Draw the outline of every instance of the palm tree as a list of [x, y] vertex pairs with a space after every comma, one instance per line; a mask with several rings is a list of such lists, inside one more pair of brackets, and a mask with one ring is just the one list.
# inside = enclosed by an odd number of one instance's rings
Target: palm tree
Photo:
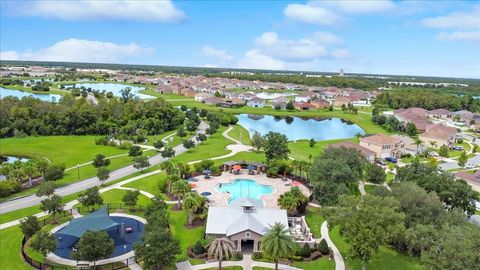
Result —
[[160, 169], [165, 171], [167, 175], [171, 175], [175, 172], [175, 168], [174, 164], [170, 161], [164, 161], [164, 162], [160, 164]]
[[275, 261], [275, 269], [278, 270], [278, 260], [282, 258], [287, 258], [295, 254], [298, 247], [291, 237], [288, 233], [288, 229], [284, 225], [280, 223], [275, 223], [270, 229], [262, 238], [261, 244], [261, 248], [263, 253], [267, 258]]
[[32, 178], [36, 175], [38, 175], [38, 170], [34, 163], [32, 161], [28, 161], [23, 167], [22, 170], [25, 175], [28, 176], [28, 185], [31, 186], [32, 186]]
[[189, 212], [188, 223], [190, 225], [192, 225], [193, 221], [193, 214], [197, 211], [200, 206], [201, 208], [201, 202], [196, 193], [191, 192], [186, 195], [185, 196], [183, 200], [183, 208]]
[[180, 181], [180, 177], [176, 174], [170, 174], [172, 175], [167, 175], [166, 182], [167, 180], [167, 193], [170, 194], [172, 193], [172, 185], [178, 181]]
[[229, 259], [230, 257], [234, 255], [235, 251], [234, 245], [232, 241], [225, 237], [221, 237], [223, 238], [216, 238], [212, 240], [207, 244], [208, 252], [208, 256], [212, 257], [218, 260], [219, 264], [219, 269], [221, 270], [222, 268], [222, 262], [223, 258]]
[[417, 137], [415, 139], [416, 149], [416, 153], [418, 156], [419, 151], [419, 147], [423, 142]]
[[172, 186], [172, 192], [175, 196], [177, 199], [177, 205], [180, 210], [181, 207], [181, 200], [184, 195], [190, 190], [190, 186], [187, 181], [181, 180], [174, 182]]
[[289, 215], [292, 215], [298, 205], [298, 199], [291, 195], [287, 195], [285, 192], [283, 195], [282, 193], [278, 199], [278, 203], [282, 209], [286, 209]]

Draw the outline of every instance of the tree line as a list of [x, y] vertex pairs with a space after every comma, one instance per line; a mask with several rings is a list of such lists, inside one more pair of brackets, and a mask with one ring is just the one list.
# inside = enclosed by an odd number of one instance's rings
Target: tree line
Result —
[[129, 97], [120, 99], [99, 100], [97, 104], [91, 103], [83, 98], [76, 99], [69, 95], [65, 95], [58, 103], [43, 101], [30, 97], [19, 99], [15, 97], [6, 97], [0, 100], [0, 137], [40, 135], [46, 136], [51, 135], [116, 135], [135, 136], [138, 129], [145, 130], [148, 135], [160, 134], [165, 131], [172, 130], [184, 122], [185, 114], [161, 98], [147, 102]]
[[456, 95], [444, 93], [439, 91], [421, 90], [397, 90], [393, 91], [386, 91], [377, 96], [373, 104], [377, 107], [387, 106], [394, 109], [414, 107], [420, 107], [429, 110], [441, 108], [447, 109], [451, 111], [466, 110], [477, 112], [480, 108], [480, 102], [471, 95]]

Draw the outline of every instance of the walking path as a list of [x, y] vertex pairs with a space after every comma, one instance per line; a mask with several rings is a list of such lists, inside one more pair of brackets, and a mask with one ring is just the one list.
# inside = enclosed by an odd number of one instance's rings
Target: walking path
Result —
[[[7, 201], [0, 204], [0, 212], [5, 213], [33, 206], [38, 205], [42, 199], [37, 197], [33, 194], [28, 196]], [[56, 193], [62, 197], [68, 195], [83, 191], [84, 190], [91, 187], [98, 186], [101, 184], [97, 177], [96, 176], [74, 183], [56, 189]], [[107, 183], [130, 175], [139, 171], [132, 166], [134, 165], [130, 165], [111, 172], [109, 179], [104, 182]], [[159, 164], [169, 159], [170, 158], [163, 158], [159, 153], [149, 159], [151, 165]], [[196, 135], [199, 133], [205, 133], [205, 131], [209, 126], [207, 123], [202, 121], [199, 126], [195, 134], [191, 139], [196, 143]], [[188, 151], [183, 145], [178, 145], [173, 148], [176, 156]]]
[[340, 252], [333, 242], [330, 238], [329, 234], [328, 225], [327, 221], [324, 221], [321, 226], [321, 234], [322, 236], [326, 241], [331, 250], [332, 250], [335, 262], [335, 270], [345, 270], [345, 264], [342, 256]]
[[[231, 126], [225, 130], [222, 134], [222, 136], [236, 143], [234, 144], [230, 144], [225, 147], [232, 152], [229, 153], [224, 155], [211, 158], [208, 158], [208, 160], [216, 160], [234, 156], [239, 153], [242, 152], [247, 152], [253, 150], [252, 146], [245, 145], [240, 141], [229, 136], [228, 133], [234, 128]], [[188, 164], [193, 164], [201, 162], [201, 160], [198, 160], [194, 161], [188, 162]]]
[[[235, 266], [239, 266], [243, 267], [243, 270], [250, 270], [254, 267], [261, 267], [273, 269], [275, 268], [275, 264], [271, 263], [256, 261], [252, 260], [252, 255], [248, 254], [243, 254], [243, 260], [239, 261], [222, 261], [222, 267]], [[216, 261], [213, 262], [209, 262], [204, 264], [194, 265], [188, 268], [188, 264], [182, 263], [177, 264], [177, 269], [188, 269], [195, 270], [208, 269], [213, 268], [211, 269], [217, 269], [219, 263]], [[285, 270], [301, 270], [303, 269], [283, 264], [279, 264], [278, 269]]]

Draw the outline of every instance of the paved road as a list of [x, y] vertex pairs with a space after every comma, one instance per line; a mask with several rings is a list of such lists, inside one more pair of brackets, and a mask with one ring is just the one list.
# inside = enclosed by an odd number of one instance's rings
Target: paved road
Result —
[[[42, 198], [36, 197], [34, 194], [29, 196], [1, 203], [0, 206], [0, 213], [5, 213], [40, 204]], [[91, 187], [97, 186], [101, 184], [97, 177], [93, 177], [63, 187], [57, 188], [56, 193], [61, 196], [64, 196], [85, 190]], [[131, 165], [110, 172], [110, 178], [104, 183], [107, 183], [130, 175], [139, 171]], [[156, 155], [150, 158], [150, 164], [153, 165], [159, 164], [168, 159], [163, 157], [159, 154]], [[201, 133], [205, 133], [205, 131], [209, 126], [208, 124], [202, 121], [195, 134]], [[188, 150], [181, 145], [174, 147], [175, 155], [180, 155]], [[195, 135], [191, 138], [196, 142]]]

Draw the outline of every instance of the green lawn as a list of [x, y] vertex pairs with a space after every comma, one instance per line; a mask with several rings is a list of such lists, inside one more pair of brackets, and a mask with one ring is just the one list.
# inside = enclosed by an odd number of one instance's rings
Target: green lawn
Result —
[[50, 87], [50, 91], [46, 92], [42, 91], [34, 91], [29, 87], [24, 86], [20, 85], [8, 85], [6, 86], [2, 86], [3, 88], [10, 89], [19, 90], [24, 92], [42, 94], [55, 94], [62, 95], [62, 96], [68, 93], [68, 91], [61, 90], [57, 88], [53, 87]]
[[[181, 246], [182, 254], [178, 257], [183, 258], [187, 258], [186, 252], [187, 248], [194, 245], [196, 241], [204, 238], [205, 226], [202, 226], [191, 229], [188, 229], [183, 225], [187, 223], [188, 213], [185, 211], [170, 211], [170, 223], [173, 234], [180, 242]], [[193, 265], [204, 262], [201, 260], [189, 259]]]
[[316, 238], [320, 238], [321, 236], [321, 226], [324, 221], [324, 219], [320, 214], [320, 208], [308, 207], [307, 212], [305, 218], [308, 225], [315, 239]]
[[[240, 266], [233, 266], [223, 267], [222, 265], [222, 270], [241, 270], [244, 268]], [[207, 270], [216, 270], [220, 268], [206, 268], [208, 269], [204, 269]], [[255, 267], [252, 269], [270, 269], [268, 268], [255, 268]]]
[[395, 177], [395, 174], [394, 174], [390, 172], [386, 173], [386, 180], [387, 184], [391, 184], [393, 181]]
[[309, 140], [301, 140], [294, 142], [289, 142], [288, 146], [290, 150], [290, 154], [289, 156], [295, 159], [300, 160], [308, 160], [310, 155], [314, 158], [322, 153], [324, 148], [329, 145], [340, 142], [347, 141], [358, 143], [358, 138], [350, 138], [352, 139], [329, 140], [323, 141], [319, 141], [311, 148], [309, 144]]
[[231, 157], [224, 158], [222, 159], [214, 160], [214, 164], [220, 166], [223, 162], [230, 161], [242, 161], [242, 160], [254, 162], [260, 162], [264, 163], [265, 161], [265, 153], [263, 152], [255, 152], [251, 151], [253, 152], [241, 152]]
[[[194, 99], [194, 97], [188, 97], [180, 95], [174, 94], [162, 94], [155, 90], [150, 88], [148, 88], [144, 90], [140, 90], [140, 93], [150, 95], [156, 97], [160, 97], [166, 100], [179, 99], [195, 100]], [[144, 85], [143, 87], [145, 87]]]
[[378, 133], [389, 133], [381, 127], [374, 124], [371, 120], [371, 114], [359, 113], [355, 115], [345, 113], [339, 109], [335, 109], [331, 112], [327, 110], [296, 111], [276, 110], [270, 107], [256, 108], [246, 106], [238, 108], [223, 108], [205, 104], [192, 100], [182, 100], [180, 101], [169, 101], [174, 105], [185, 105], [189, 107], [196, 107], [199, 109], [205, 109], [211, 111], [216, 111], [223, 110], [224, 112], [238, 114], [262, 114], [267, 115], [290, 116], [319, 117], [336, 117], [348, 120], [360, 126], [369, 134]]
[[20, 249], [21, 251], [21, 242], [23, 235], [21, 231], [18, 226], [14, 226], [6, 229], [0, 230], [0, 250], [1, 248], [0, 257], [0, 269], [30, 270], [32, 268], [28, 266], [28, 264], [24, 262], [21, 256]]
[[246, 145], [250, 145], [251, 143], [250, 135], [248, 131], [243, 127], [239, 125], [234, 125], [232, 130], [228, 133], [229, 136], [240, 141], [244, 144]]
[[291, 265], [305, 270], [331, 270], [335, 269], [335, 263], [333, 259], [331, 260], [327, 257], [323, 257], [313, 261], [295, 262]]
[[[393, 270], [416, 270], [425, 269], [421, 263], [419, 258], [410, 256], [387, 246], [382, 246], [375, 255], [373, 255], [370, 261], [367, 265], [367, 269], [372, 270], [382, 270], [386, 269]], [[348, 269], [353, 270], [361, 269], [361, 261], [351, 259], [349, 254], [350, 246], [339, 234], [338, 226], [330, 231], [330, 237], [340, 251], [344, 259]]]
[[123, 186], [127, 187], [136, 188], [150, 193], [154, 195], [158, 194], [160, 192], [158, 187], [158, 183], [161, 179], [166, 178], [166, 174], [167, 173], [163, 172], [161, 173], [152, 175], [129, 183]]
[[176, 130], [170, 130], [172, 131], [168, 131], [162, 134], [156, 135], [151, 135], [147, 136], [147, 142], [144, 144], [148, 145], [152, 145], [153, 147], [153, 143], [158, 140], [161, 140], [166, 137], [178, 131]]
[[45, 157], [54, 163], [61, 163], [65, 164], [66, 168], [72, 167], [93, 160], [96, 154], [103, 154], [108, 157], [110, 156], [127, 153], [127, 150], [121, 150], [110, 146], [96, 145], [95, 140], [96, 136], [43, 136], [39, 137], [9, 138], [0, 140], [1, 147], [0, 154], [7, 155], [16, 155], [37, 158]]
[[234, 143], [221, 135], [226, 129], [226, 127], [221, 126], [218, 130], [214, 135], [208, 137], [208, 139], [195, 147], [184, 153], [172, 159], [173, 162], [181, 162], [186, 163], [190, 161], [201, 160], [224, 155], [225, 155], [231, 152], [224, 148], [230, 144]]
[[[100, 194], [104, 201], [104, 204], [111, 203], [123, 203], [122, 200], [123, 196], [128, 192], [126, 190], [114, 189]], [[149, 198], [144, 195], [140, 194], [138, 198], [137, 205], [147, 206], [151, 201]]]

